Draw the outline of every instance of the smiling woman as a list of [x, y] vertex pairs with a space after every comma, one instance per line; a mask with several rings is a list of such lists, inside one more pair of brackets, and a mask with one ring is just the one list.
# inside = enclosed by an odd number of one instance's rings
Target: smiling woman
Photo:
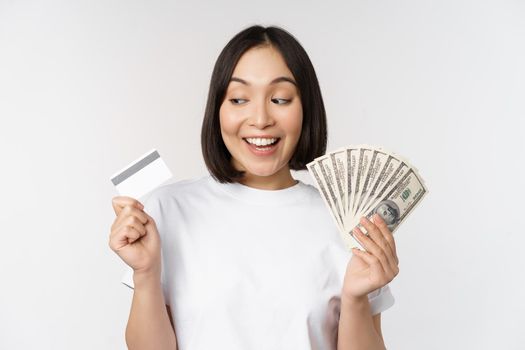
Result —
[[[253, 26], [237, 34], [225, 47], [217, 59], [212, 76], [201, 136], [203, 156], [210, 173], [220, 182], [238, 182], [258, 188], [285, 187], [293, 182], [289, 170], [305, 170], [307, 162], [325, 153], [327, 140], [326, 117], [323, 100], [314, 68], [304, 49], [294, 37], [280, 28]], [[257, 138], [266, 139], [277, 138], [277, 143], [267, 150], [245, 144], [254, 144]], [[267, 140], [260, 140], [259, 146], [268, 144]]]
[[325, 152], [327, 140], [325, 109], [315, 71], [304, 49], [292, 35], [280, 28], [253, 26], [242, 31], [229, 42], [218, 57], [213, 71], [201, 135], [202, 153], [210, 174], [199, 179], [184, 180], [162, 186], [152, 192], [143, 205], [130, 197], [115, 198], [114, 207], [118, 216], [112, 229], [111, 246], [134, 271], [122, 281], [135, 287], [126, 336], [130, 348], [180, 349], [207, 350], [216, 348], [233, 350], [270, 349], [325, 350], [383, 349], [379, 315], [394, 303], [388, 284], [396, 270], [397, 259], [391, 233], [379, 222], [365, 223], [370, 236], [367, 247], [378, 257], [388, 258], [392, 266], [386, 275], [365, 251], [355, 255], [347, 250], [316, 188], [292, 177], [291, 170], [305, 169], [307, 163]]
[[302, 123], [302, 107], [298, 90], [293, 77], [280, 53], [273, 46], [268, 45], [251, 49], [242, 56], [235, 68], [223, 102], [220, 108], [220, 121], [222, 138], [232, 157], [232, 162], [235, 169], [246, 172], [240, 183], [253, 187], [262, 188], [273, 186], [284, 188], [295, 183], [290, 173], [288, 163], [293, 154], [301, 133]]

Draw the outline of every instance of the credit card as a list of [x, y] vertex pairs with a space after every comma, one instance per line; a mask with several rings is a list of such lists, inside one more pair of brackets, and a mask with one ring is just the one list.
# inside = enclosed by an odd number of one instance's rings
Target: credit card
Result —
[[118, 193], [123, 196], [128, 196], [139, 200], [153, 190], [171, 179], [173, 175], [161, 157], [156, 149], [152, 149], [137, 159], [127, 166], [111, 176], [111, 181], [116, 188]]

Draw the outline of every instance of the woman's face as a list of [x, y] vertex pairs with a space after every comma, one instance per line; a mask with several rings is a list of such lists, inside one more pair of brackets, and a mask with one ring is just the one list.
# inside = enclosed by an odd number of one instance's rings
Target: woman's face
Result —
[[242, 55], [234, 70], [223, 102], [220, 108], [220, 121], [222, 137], [227, 148], [232, 156], [232, 163], [236, 169], [247, 171], [247, 175], [268, 176], [289, 171], [288, 163], [293, 154], [301, 133], [303, 114], [299, 93], [292, 75], [279, 51], [270, 46], [251, 48]]

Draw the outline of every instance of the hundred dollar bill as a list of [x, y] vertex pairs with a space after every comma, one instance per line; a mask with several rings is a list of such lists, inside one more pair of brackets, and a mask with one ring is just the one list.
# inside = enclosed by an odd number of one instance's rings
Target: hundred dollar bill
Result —
[[356, 147], [349, 147], [347, 150], [347, 173], [348, 177], [347, 194], [347, 207], [345, 211], [346, 215], [350, 213], [353, 206], [354, 199], [356, 191], [356, 183], [355, 179], [356, 177], [359, 159], [359, 149]]
[[359, 161], [357, 170], [356, 183], [356, 190], [353, 204], [352, 215], [355, 216], [362, 196], [363, 196], [363, 188], [364, 184], [368, 171], [374, 151], [370, 148], [364, 145], [359, 148]]
[[329, 188], [323, 178], [321, 174], [321, 168], [319, 164], [314, 161], [307, 164], [307, 168], [310, 173], [314, 177], [316, 185], [326, 206], [327, 206], [342, 238], [346, 249], [350, 252], [352, 248], [356, 247], [360, 249], [364, 249], [363, 248], [360, 243], [349, 233], [345, 231], [343, 224], [342, 217], [338, 211], [338, 208], [335, 202], [335, 196], [331, 192]]
[[359, 224], [359, 219], [363, 216], [368, 216], [375, 211], [383, 214], [386, 220], [399, 214], [399, 218], [394, 220], [398, 224], [388, 223], [393, 231], [420, 201], [427, 192], [425, 185], [416, 168], [409, 164], [407, 160], [399, 155], [388, 151], [380, 147], [360, 144], [337, 149], [322, 156], [307, 164], [307, 169], [315, 180], [316, 185], [339, 230], [348, 249], [355, 247], [363, 248], [353, 235], [352, 229]]
[[[389, 191], [369, 209], [365, 216], [371, 220], [373, 215], [377, 213], [383, 218], [391, 232], [394, 233], [398, 227], [421, 201], [428, 191], [423, 182], [413, 168], [409, 170], [396, 184], [393, 188]], [[357, 225], [365, 234], [366, 230], [361, 224]]]
[[372, 187], [376, 182], [379, 178], [388, 158], [388, 154], [382, 150], [378, 149], [371, 148], [373, 151], [373, 153], [368, 170], [366, 171], [366, 175], [363, 184], [360, 196], [357, 202], [356, 209], [356, 213], [360, 213], [364, 202], [368, 199], [370, 195], [370, 191]]
[[[398, 179], [404, 175], [408, 171], [409, 167], [408, 164], [397, 159], [390, 154], [378, 178], [371, 188], [367, 197], [361, 207], [358, 213], [353, 218], [357, 220], [369, 209], [371, 205], [383, 196], [383, 194], [393, 188], [396, 184]], [[350, 227], [356, 224], [350, 223]]]
[[343, 205], [344, 199], [344, 193], [340, 192], [341, 187], [340, 185], [341, 179], [337, 176], [338, 174], [337, 170], [332, 166], [332, 160], [330, 154], [320, 157], [315, 160], [321, 171], [320, 176], [321, 174], [322, 179], [327, 186], [330, 195], [333, 193], [335, 203], [338, 209], [338, 213], [342, 220], [344, 216], [344, 209]]
[[332, 162], [332, 167], [336, 174], [336, 182], [338, 189], [342, 206], [342, 210], [343, 217], [346, 213], [346, 203], [347, 197], [346, 195], [347, 191], [346, 187], [348, 182], [347, 181], [347, 176], [348, 174], [346, 168], [347, 168], [346, 159], [346, 149], [339, 149], [329, 154], [330, 158]]
[[307, 168], [312, 175], [315, 181], [317, 187], [326, 206], [329, 208], [333, 218], [335, 221], [340, 231], [344, 232], [343, 218], [336, 203], [335, 195], [330, 187], [326, 183], [322, 174], [322, 167], [315, 161], [307, 164]]

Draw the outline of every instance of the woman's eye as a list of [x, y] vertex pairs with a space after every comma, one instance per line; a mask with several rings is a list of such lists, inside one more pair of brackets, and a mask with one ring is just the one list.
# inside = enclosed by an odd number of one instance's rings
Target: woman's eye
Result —
[[277, 104], [286, 104], [290, 102], [292, 100], [287, 99], [277, 98], [273, 98], [272, 101], [273, 102]]
[[247, 101], [246, 99], [236, 98], [232, 98], [231, 100], [230, 98], [230, 102], [235, 105], [238, 105], [246, 102]]

